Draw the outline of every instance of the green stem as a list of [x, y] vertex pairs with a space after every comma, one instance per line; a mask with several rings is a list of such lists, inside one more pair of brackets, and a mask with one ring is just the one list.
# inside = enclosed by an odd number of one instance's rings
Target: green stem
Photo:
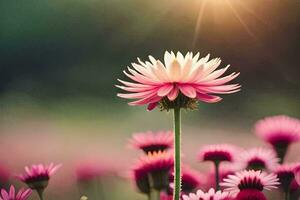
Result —
[[38, 189], [37, 192], [40, 199], [41, 200], [45, 199], [43, 197], [43, 195], [44, 189]]
[[220, 190], [219, 181], [219, 163], [220, 165], [219, 161], [215, 161], [217, 162], [214, 162], [215, 166], [215, 179], [216, 187], [216, 191]]
[[174, 200], [178, 200], [180, 199], [181, 181], [181, 147], [180, 149], [181, 143], [181, 112], [180, 107], [175, 107], [174, 110], [174, 126], [175, 142], [174, 149], [175, 153], [174, 174], [174, 191], [173, 198]]

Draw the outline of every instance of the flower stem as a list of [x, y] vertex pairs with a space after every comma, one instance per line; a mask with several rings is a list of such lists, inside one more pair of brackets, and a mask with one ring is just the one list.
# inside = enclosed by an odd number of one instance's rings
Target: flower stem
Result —
[[37, 192], [40, 199], [40, 200], [44, 200], [43, 195], [44, 189], [38, 189]]
[[285, 200], [290, 200], [290, 190], [288, 188], [285, 192]]
[[181, 143], [181, 112], [180, 107], [175, 107], [174, 110], [174, 128], [175, 140], [174, 149], [175, 153], [174, 156], [175, 160], [174, 167], [174, 191], [173, 198], [174, 200], [178, 200], [180, 199], [181, 181], [181, 147], [180, 149]]
[[215, 179], [216, 187], [216, 191], [220, 190], [219, 181], [219, 168], [220, 162], [218, 161], [216, 161], [214, 162], [215, 166]]
[[149, 195], [148, 194], [148, 199], [151, 200], [160, 200], [160, 191], [152, 188]]

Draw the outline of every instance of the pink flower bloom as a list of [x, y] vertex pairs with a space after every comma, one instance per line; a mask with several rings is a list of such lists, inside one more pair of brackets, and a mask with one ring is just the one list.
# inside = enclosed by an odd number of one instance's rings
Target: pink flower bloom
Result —
[[227, 191], [233, 194], [237, 194], [241, 191], [250, 189], [259, 191], [263, 191], [263, 189], [270, 190], [274, 188], [278, 188], [276, 186], [280, 184], [278, 181], [279, 180], [275, 174], [268, 174], [264, 172], [260, 171], [249, 170], [245, 170], [240, 172], [236, 172], [235, 175], [230, 175], [226, 178], [225, 178], [221, 184], [221, 185], [225, 187], [225, 191]]
[[130, 99], [137, 99], [134, 101], [129, 103], [129, 105], [143, 105], [148, 104], [148, 110], [154, 109], [161, 100], [172, 102], [178, 97], [182, 95], [189, 99], [196, 99], [203, 102], [214, 103], [220, 101], [221, 97], [212, 95], [213, 94], [227, 94], [236, 92], [240, 90], [240, 85], [236, 84], [226, 84], [237, 77], [240, 73], [233, 73], [224, 77], [220, 78], [230, 66], [217, 70], [216, 70], [222, 61], [218, 58], [209, 61], [209, 55], [203, 58], [199, 59], [199, 52], [194, 57], [192, 53], [187, 53], [185, 57], [178, 51], [176, 56], [173, 52], [170, 53], [166, 51], [164, 57], [164, 64], [151, 56], [149, 56], [150, 61], [142, 62], [139, 58], [137, 63], [132, 63], [132, 68], [128, 67], [128, 72], [124, 71], [125, 75], [134, 81], [130, 82], [119, 80], [124, 86], [116, 86], [130, 93], [118, 94], [119, 97]]
[[234, 146], [227, 144], [217, 144], [213, 145], [207, 145], [202, 148], [199, 153], [198, 158], [201, 161], [211, 161], [215, 162], [228, 161], [230, 162], [234, 160], [234, 155], [236, 151], [236, 149]]
[[285, 164], [277, 166], [273, 171], [278, 177], [281, 184], [282, 189], [286, 192], [287, 191], [288, 191], [290, 187], [292, 182], [295, 178], [295, 176], [294, 171], [297, 166], [295, 163], [288, 163], [290, 164]]
[[46, 188], [51, 175], [52, 175], [62, 166], [60, 165], [55, 165], [52, 163], [48, 166], [40, 164], [36, 165], [33, 165], [29, 168], [27, 165], [25, 168], [25, 173], [17, 176], [17, 178], [27, 184], [31, 189], [35, 189], [37, 190]]
[[165, 131], [160, 131], [155, 133], [150, 131], [143, 133], [138, 133], [133, 135], [132, 139], [130, 139], [130, 146], [137, 149], [141, 149], [146, 153], [158, 151], [163, 151], [173, 147], [173, 142], [174, 138], [173, 133], [172, 131], [168, 131], [164, 132]]
[[300, 120], [286, 116], [282, 115], [278, 116], [268, 117], [257, 122], [255, 126], [255, 130], [257, 135], [265, 141], [271, 144], [274, 148], [275, 149], [278, 156], [281, 160], [281, 164], [282, 163], [286, 153], [290, 144], [296, 142], [300, 140]]
[[149, 192], [148, 186], [150, 186], [149, 180], [149, 176], [151, 176], [153, 183], [153, 187], [159, 191], [163, 190], [167, 190], [169, 186], [169, 174], [174, 165], [174, 157], [172, 153], [166, 152], [152, 152], [154, 153], [150, 153], [146, 156], [142, 156], [139, 160], [139, 161], [133, 169], [133, 177], [135, 180], [137, 186], [140, 190], [140, 191], [145, 193]]
[[202, 191], [203, 190], [199, 190], [195, 193], [191, 193], [188, 195], [183, 195], [183, 200], [200, 200], [198, 199], [205, 200], [229, 200], [234, 199], [228, 194], [230, 193], [219, 191], [216, 192], [212, 187], [207, 193]]
[[240, 191], [234, 200], [247, 200], [251, 199], [256, 200], [268, 200], [264, 194], [260, 191], [255, 189], [247, 189]]
[[6, 190], [2, 189], [1, 191], [1, 195], [0, 200], [27, 200], [31, 194], [33, 192], [29, 189], [20, 189], [16, 195], [16, 193], [15, 189], [13, 185], [11, 185], [9, 191], [7, 192]]
[[254, 148], [243, 151], [237, 158], [237, 165], [239, 165], [241, 169], [245, 169], [262, 170], [266, 169], [271, 171], [275, 167], [280, 164], [279, 163], [279, 159], [276, 154], [272, 149], [264, 148]]
[[282, 115], [278, 115], [280, 116], [276, 116], [268, 117], [257, 122], [255, 126], [255, 129], [256, 133], [259, 137], [275, 146], [279, 143], [284, 143], [288, 144], [299, 141], [300, 139], [300, 120], [286, 116]]

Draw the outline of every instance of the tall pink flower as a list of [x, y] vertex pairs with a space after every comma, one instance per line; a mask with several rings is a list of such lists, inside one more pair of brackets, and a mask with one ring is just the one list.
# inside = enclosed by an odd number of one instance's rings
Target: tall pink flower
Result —
[[134, 134], [130, 140], [129, 142], [131, 147], [139, 149], [141, 149], [146, 153], [162, 151], [169, 149], [173, 147], [174, 137], [173, 132], [171, 131], [160, 131], [156, 132], [148, 131], [149, 132], [138, 133]]
[[283, 115], [278, 115], [280, 116], [276, 116], [268, 117], [257, 122], [255, 126], [255, 131], [257, 135], [265, 141], [271, 144], [276, 151], [277, 155], [281, 160], [281, 164], [283, 161], [285, 156], [288, 149], [289, 145], [300, 140], [300, 120], [295, 118], [293, 118]]
[[262, 148], [252, 148], [246, 150], [239, 154], [237, 158], [237, 165], [242, 169], [264, 170], [268, 170], [270, 171], [276, 167], [279, 163], [279, 159], [276, 154], [273, 150], [274, 149]]
[[16, 191], [13, 185], [11, 185], [9, 191], [7, 191], [4, 189], [1, 190], [1, 195], [0, 200], [27, 200], [31, 194], [31, 189], [26, 189], [26, 190], [22, 188], [22, 189], [19, 190], [17, 194], [16, 195]]
[[137, 164], [133, 167], [132, 171], [133, 173], [133, 177], [139, 190], [143, 193], [149, 193], [151, 189], [154, 189], [158, 191], [167, 190], [169, 186], [169, 176], [170, 172], [174, 165], [174, 157], [172, 153], [166, 152], [155, 152], [153, 153], [148, 153], [147, 157], [145, 155], [141, 157], [140, 158]]
[[44, 190], [48, 185], [49, 180], [52, 174], [53, 175], [61, 166], [61, 164], [57, 165], [55, 165], [52, 163], [49, 165], [42, 165], [44, 164], [33, 165], [30, 167], [26, 166], [25, 169], [25, 173], [17, 176], [18, 179], [22, 181], [28, 185], [28, 187], [37, 191], [39, 195], [41, 200], [43, 199], [43, 192]]
[[225, 187], [225, 191], [227, 191], [233, 194], [237, 194], [236, 200], [245, 200], [248, 199], [244, 197], [261, 200], [266, 200], [266, 199], [262, 192], [264, 189], [269, 190], [276, 188], [280, 184], [276, 175], [271, 173], [272, 174], [268, 174], [264, 172], [260, 171], [249, 170], [245, 170], [240, 172], [236, 172], [235, 175], [230, 175], [222, 181], [224, 181], [224, 182], [220, 184]]
[[159, 102], [162, 109], [170, 109], [178, 105], [173, 105], [174, 100], [180, 99], [180, 107], [185, 108], [194, 108], [193, 103], [189, 100], [197, 100], [209, 103], [214, 103], [220, 101], [221, 97], [212, 94], [227, 94], [236, 92], [240, 90], [240, 85], [236, 84], [226, 84], [237, 77], [240, 73], [233, 73], [224, 77], [220, 78], [230, 66], [217, 70], [216, 70], [222, 61], [218, 57], [209, 61], [209, 55], [200, 59], [199, 58], [199, 52], [194, 57], [192, 53], [188, 53], [184, 56], [178, 51], [176, 55], [172, 52], [170, 53], [166, 50], [163, 63], [149, 55], [149, 61], [143, 62], [138, 58], [138, 63], [132, 63], [132, 68], [128, 67], [128, 72], [124, 71], [125, 75], [130, 78], [133, 82], [130, 82], [119, 80], [125, 86], [116, 86], [129, 93], [118, 94], [119, 97], [130, 99], [137, 99], [134, 101], [129, 103], [129, 105], [144, 105], [148, 104], [148, 110], [151, 110], [155, 108]]

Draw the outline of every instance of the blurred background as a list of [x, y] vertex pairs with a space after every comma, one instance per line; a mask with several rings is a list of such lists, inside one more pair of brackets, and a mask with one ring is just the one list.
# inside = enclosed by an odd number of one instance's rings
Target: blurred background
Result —
[[[41, 1], [33, 0], [21, 1], [0, 1], [0, 165], [8, 169], [11, 174], [22, 172], [23, 166], [33, 163], [63, 163], [63, 167], [51, 181], [47, 195], [48, 199], [78, 199], [83, 192], [76, 184], [75, 168], [92, 160], [114, 169], [122, 178], [104, 185], [107, 199], [121, 199], [117, 194], [122, 194], [122, 198], [144, 199], [124, 177], [140, 153], [127, 148], [127, 142], [132, 133], [149, 130], [167, 130], [172, 127], [171, 114], [158, 111], [146, 112], [144, 107], [128, 107], [126, 100], [115, 97], [118, 90], [114, 87], [117, 78], [126, 79], [121, 71], [138, 57], [144, 60], [149, 54], [161, 60], [165, 50], [199, 52], [204, 56], [209, 53], [214, 57], [221, 57], [223, 66], [231, 63], [231, 71], [240, 71], [242, 75], [235, 81], [242, 84], [242, 91], [232, 95], [225, 96], [223, 102], [216, 104], [208, 104], [200, 103], [198, 111], [183, 112], [183, 148], [185, 156], [184, 161], [197, 168], [204, 168], [208, 165], [198, 164], [195, 157], [202, 144], [212, 143], [229, 142], [246, 147], [264, 145], [253, 134], [252, 128], [255, 121], [269, 115], [284, 114], [300, 118], [300, 68], [298, 62], [300, 54], [300, 0], [162, 0], [158, 1], [140, 0], [61, 0]], [[299, 145], [293, 147], [289, 155], [290, 160], [295, 158], [300, 149]]]

